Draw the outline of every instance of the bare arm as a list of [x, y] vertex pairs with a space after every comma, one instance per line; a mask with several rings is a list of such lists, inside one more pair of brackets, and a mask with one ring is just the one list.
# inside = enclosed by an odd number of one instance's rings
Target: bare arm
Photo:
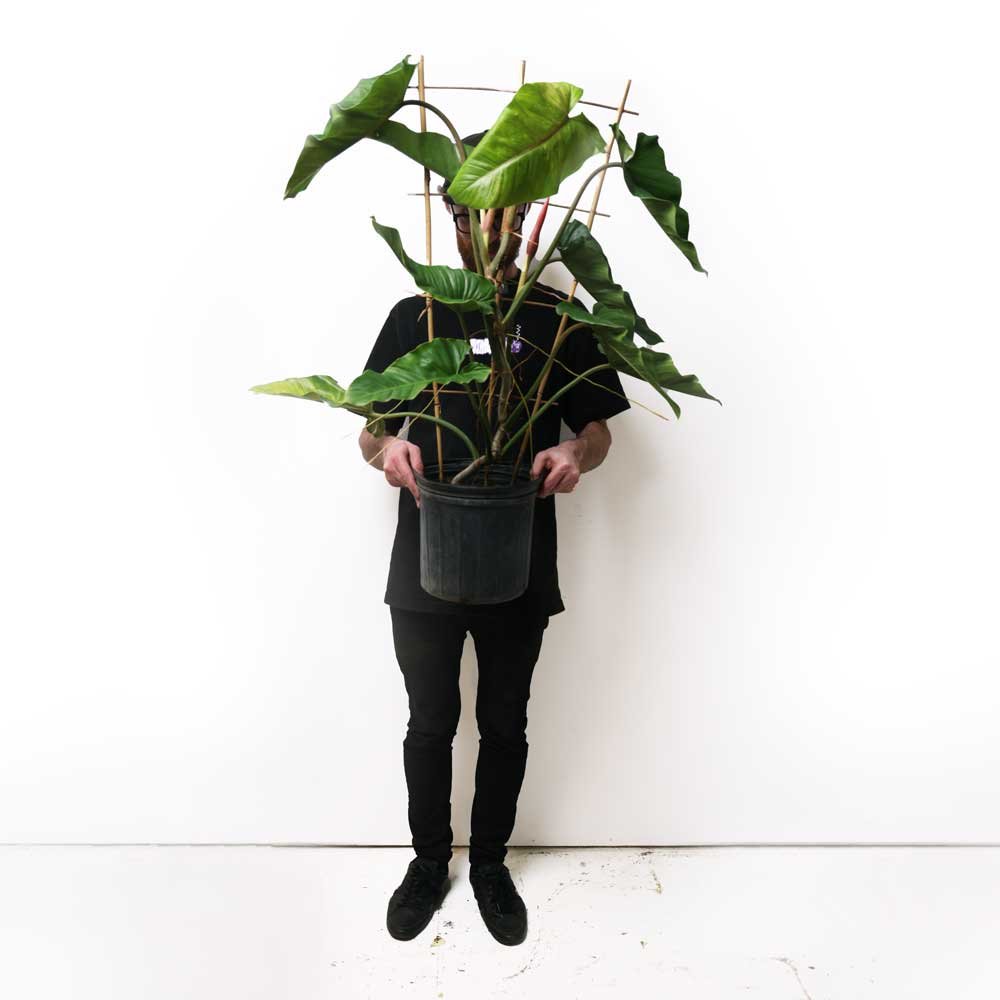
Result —
[[396, 436], [387, 434], [380, 438], [373, 435], [364, 427], [359, 437], [359, 446], [366, 463], [384, 472], [386, 480], [390, 485], [409, 489], [418, 507], [420, 503], [419, 488], [414, 477], [414, 472], [424, 473], [420, 447]]
[[555, 446], [539, 452], [535, 457], [530, 473], [535, 478], [549, 470], [537, 496], [544, 497], [555, 492], [571, 492], [582, 474], [595, 468], [604, 461], [613, 440], [605, 419], [588, 422], [573, 440], [566, 440]]
[[581, 474], [592, 470], [600, 465], [606, 457], [612, 442], [612, 438], [605, 419], [588, 422], [571, 443], [577, 447], [579, 459], [579, 470]]
[[376, 437], [363, 427], [359, 437], [359, 445], [366, 463], [381, 471], [383, 470], [383, 462], [387, 445], [399, 439], [392, 435], [387, 434], [380, 438]]

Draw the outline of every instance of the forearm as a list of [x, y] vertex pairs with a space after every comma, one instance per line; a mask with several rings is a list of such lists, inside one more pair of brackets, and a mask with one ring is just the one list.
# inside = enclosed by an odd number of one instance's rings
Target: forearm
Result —
[[577, 453], [581, 475], [597, 467], [604, 461], [611, 444], [611, 435], [604, 421], [590, 421], [571, 442]]
[[367, 428], [363, 428], [359, 438], [359, 444], [363, 457], [368, 464], [379, 470], [384, 470], [383, 461], [385, 452], [389, 445], [397, 440], [396, 436], [387, 434], [381, 437], [377, 437], [370, 433]]

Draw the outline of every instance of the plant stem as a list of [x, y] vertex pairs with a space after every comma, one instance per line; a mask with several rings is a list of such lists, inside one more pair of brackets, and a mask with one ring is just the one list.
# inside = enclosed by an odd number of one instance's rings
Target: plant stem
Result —
[[[586, 178], [552, 243], [547, 250], [541, 266], [546, 265], [554, 249], [558, 244], [569, 221], [570, 215], [579, 201], [584, 189], [593, 177], [601, 174], [601, 183], [593, 200], [588, 222], [592, 223], [600, 190], [605, 176], [604, 172], [610, 167], [624, 167], [624, 161], [608, 162], [597, 168]], [[532, 419], [538, 414], [543, 392], [552, 365], [547, 365], [535, 396]], [[557, 353], [566, 334], [564, 329], [568, 318], [564, 313], [554, 339], [553, 356]], [[524, 439], [514, 463], [514, 476], [524, 455], [527, 439]], [[610, 156], [610, 143], [605, 155]], [[574, 289], [578, 281], [574, 275]], [[520, 306], [516, 298], [513, 306]]]
[[584, 181], [569, 207], [560, 227], [541, 260], [538, 268], [517, 292], [509, 310], [504, 316], [502, 322], [506, 328], [523, 300], [531, 290], [539, 274], [544, 267], [555, 250], [570, 219], [587, 186], [594, 177], [612, 167], [624, 167], [624, 161], [614, 161], [602, 165], [596, 168]]
[[[481, 237], [481, 231], [478, 216], [478, 211], [468, 207], [470, 230], [470, 236], [474, 261], [477, 273], [484, 276], [486, 266], [483, 258], [480, 241]], [[475, 219], [473, 215], [474, 210], [477, 213]]]
[[[536, 391], [549, 370], [556, 359], [557, 345], [554, 343], [552, 353], [542, 352], [546, 354], [547, 360], [531, 385], [522, 396], [521, 400], [510, 414], [508, 420], [513, 420], [523, 406], [527, 409], [528, 403], [527, 398]], [[558, 341], [560, 345], [570, 333], [579, 328], [588, 327], [586, 323], [575, 323], [564, 330], [562, 338]]]
[[449, 482], [454, 483], [459, 482], [473, 472], [477, 468], [484, 464], [487, 459], [487, 455], [481, 455], [464, 468], [455, 474]]
[[512, 435], [500, 451], [500, 455], [506, 454], [507, 449], [518, 440], [533, 423], [543, 413], [562, 395], [571, 388], [578, 381], [598, 371], [612, 368], [612, 364], [606, 363], [593, 367], [582, 373], [554, 393], [532, 416], [521, 428]]
[[421, 106], [437, 114], [451, 133], [456, 147], [456, 151], [460, 162], [465, 162], [466, 156], [461, 138], [453, 124], [441, 110], [435, 106], [429, 103], [419, 99], [409, 99], [401, 102], [400, 107], [408, 105]]
[[497, 427], [490, 446], [490, 456], [495, 456], [502, 440], [514, 378], [510, 360], [507, 354], [505, 341], [506, 335], [502, 325], [497, 321], [494, 326], [494, 335], [491, 342], [495, 344], [497, 363], [501, 373], [500, 397], [497, 415]]
[[505, 253], [510, 239], [514, 232], [509, 228], [513, 220], [514, 213], [517, 207], [516, 205], [505, 207], [502, 222], [502, 231], [501, 240], [496, 254], [490, 262], [488, 266], [487, 273], [487, 277], [494, 277], [500, 260]]
[[[405, 416], [427, 420], [440, 425], [456, 434], [465, 444], [473, 458], [480, 458], [480, 453], [473, 442], [463, 430], [452, 423], [441, 418], [429, 415], [419, 411], [404, 411], [392, 410], [392, 417]], [[385, 415], [380, 414], [379, 418]]]
[[[411, 105], [421, 106], [436, 113], [450, 131], [455, 144], [459, 162], [464, 163], [467, 158], [461, 138], [450, 119], [437, 107], [418, 98], [402, 101], [400, 106]], [[481, 259], [481, 254], [477, 251], [478, 243], [482, 238], [479, 224], [478, 211], [469, 207], [469, 214], [474, 256], [477, 273], [485, 275], [485, 264]]]
[[[470, 400], [470, 404], [476, 416], [484, 431], [484, 437], [487, 448], [491, 438], [492, 432], [484, 412], [481, 392], [471, 383], [465, 383], [464, 388]], [[464, 316], [460, 310], [453, 310], [465, 338], [471, 349], [471, 336]]]

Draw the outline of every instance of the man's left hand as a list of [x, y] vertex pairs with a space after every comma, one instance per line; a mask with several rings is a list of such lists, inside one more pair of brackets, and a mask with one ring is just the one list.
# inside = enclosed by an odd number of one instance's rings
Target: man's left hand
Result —
[[580, 459], [580, 442], [576, 440], [566, 440], [555, 446], [542, 450], [535, 455], [531, 470], [531, 476], [534, 480], [549, 470], [537, 495], [540, 499], [556, 492], [569, 493], [575, 488], [581, 476]]

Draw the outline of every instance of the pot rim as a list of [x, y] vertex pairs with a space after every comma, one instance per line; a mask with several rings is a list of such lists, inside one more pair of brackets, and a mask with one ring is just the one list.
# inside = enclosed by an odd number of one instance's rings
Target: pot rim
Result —
[[[518, 472], [517, 480], [513, 483], [509, 483], [509, 470], [513, 468], [513, 461], [491, 462], [491, 467], [502, 471], [507, 470], [506, 482], [488, 486], [462, 482], [454, 484], [431, 477], [436, 475], [439, 467], [437, 461], [425, 466], [424, 473], [413, 473], [422, 492], [446, 496], [465, 497], [510, 497], [527, 496], [538, 491], [545, 477], [530, 478], [530, 468], [522, 465]], [[441, 466], [446, 475], [459, 471], [470, 463], [468, 459], [445, 460]]]

